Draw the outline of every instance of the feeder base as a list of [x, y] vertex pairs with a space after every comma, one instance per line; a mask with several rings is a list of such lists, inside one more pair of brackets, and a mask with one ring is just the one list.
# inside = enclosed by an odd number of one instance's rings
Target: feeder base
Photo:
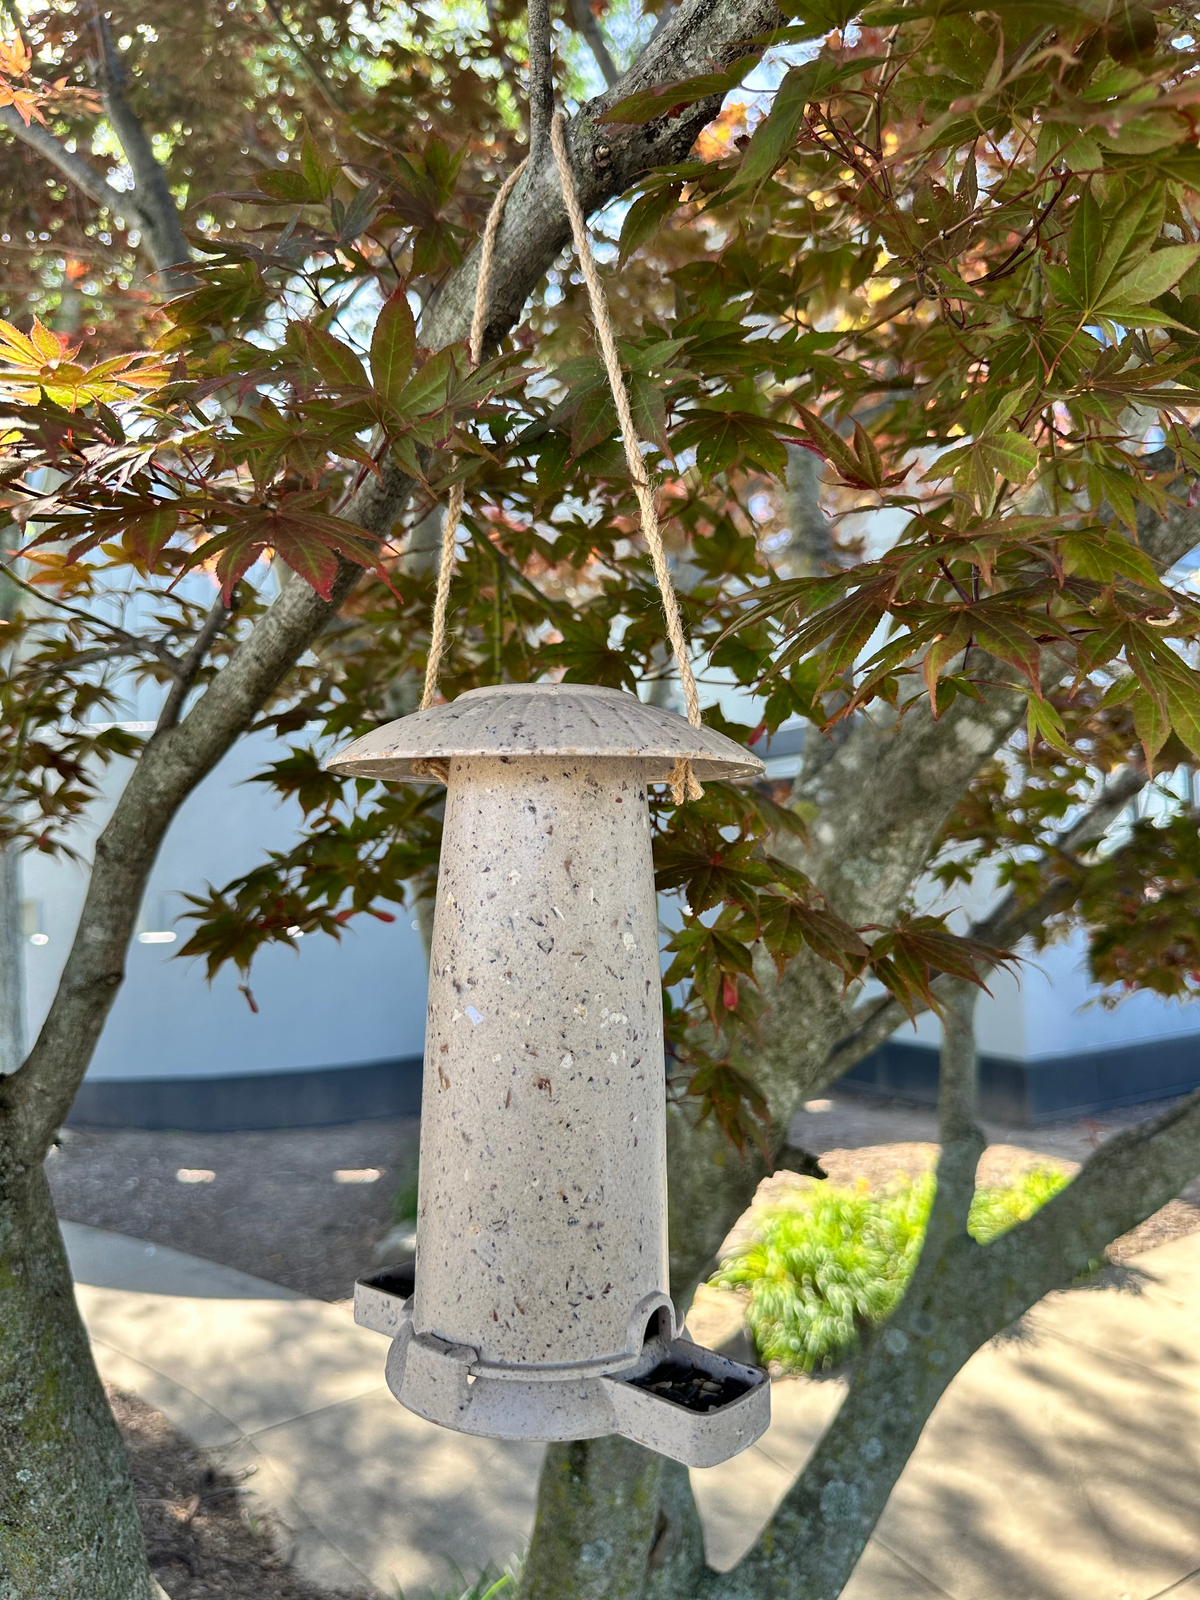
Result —
[[415, 1414], [458, 1432], [489, 1437], [566, 1441], [618, 1433], [689, 1466], [712, 1466], [742, 1452], [766, 1431], [770, 1418], [770, 1385], [765, 1371], [729, 1360], [684, 1338], [660, 1334], [648, 1340], [637, 1363], [618, 1374], [558, 1380], [487, 1377], [472, 1347], [448, 1343], [429, 1333], [414, 1333], [409, 1281], [386, 1271], [355, 1285], [355, 1321], [393, 1338], [385, 1369], [386, 1382], [397, 1399]]

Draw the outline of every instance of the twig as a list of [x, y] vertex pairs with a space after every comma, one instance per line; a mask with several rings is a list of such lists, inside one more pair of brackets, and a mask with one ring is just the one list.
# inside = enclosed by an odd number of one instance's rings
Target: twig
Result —
[[176, 726], [187, 695], [194, 683], [210, 647], [232, 614], [219, 597], [211, 608], [188, 654], [176, 665], [175, 678], [161, 711], [152, 738]]
[[608, 87], [616, 83], [620, 75], [607, 46], [588, 0], [568, 0], [568, 11], [572, 24], [586, 42]]
[[286, 22], [278, 0], [263, 0], [266, 6], [295, 54], [309, 74], [318, 90], [331, 108], [344, 115], [348, 111], [345, 103], [329, 81], [320, 64], [310, 53]]
[[95, 630], [99, 636], [107, 636], [124, 643], [136, 654], [154, 654], [173, 674], [180, 668], [179, 660], [165, 646], [147, 638], [129, 633], [118, 626], [100, 620], [85, 611], [48, 593], [44, 593], [16, 574], [8, 563], [0, 562], [0, 569], [6, 579], [41, 602], [50, 604], [85, 622]]
[[529, 66], [530, 158], [536, 162], [548, 146], [550, 124], [554, 108], [554, 99], [549, 0], [528, 0], [527, 15], [527, 31]]

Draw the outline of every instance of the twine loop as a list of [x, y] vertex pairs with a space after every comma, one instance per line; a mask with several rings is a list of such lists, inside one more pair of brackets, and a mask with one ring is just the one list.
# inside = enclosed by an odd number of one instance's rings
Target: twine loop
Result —
[[[550, 139], [575, 246], [588, 294], [593, 322], [615, 407], [631, 481], [638, 503], [641, 527], [661, 597], [669, 639], [682, 686], [689, 725], [698, 729], [702, 726], [698, 692], [687, 649], [679, 607], [664, 548], [653, 490], [645, 475], [645, 467], [604, 287], [597, 267], [566, 146], [565, 119], [557, 110], [550, 123]], [[447, 603], [455, 559], [456, 538], [464, 503], [462, 483], [451, 488], [447, 501], [428, 661], [420, 710], [428, 709], [435, 695], [441, 659], [445, 649]], [[482, 241], [470, 342], [471, 367], [480, 364], [495, 244], [506, 200], [524, 167], [524, 162], [507, 179], [496, 196], [486, 222]], [[688, 758], [678, 757], [668, 779], [676, 805], [704, 794]], [[440, 760], [419, 760], [412, 763], [414, 775], [448, 778], [448, 763]]]

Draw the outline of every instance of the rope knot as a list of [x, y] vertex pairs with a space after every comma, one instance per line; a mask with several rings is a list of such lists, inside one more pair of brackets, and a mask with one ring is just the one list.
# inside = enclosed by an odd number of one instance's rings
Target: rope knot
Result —
[[450, 765], [448, 760], [440, 758], [417, 758], [410, 763], [413, 776], [434, 778], [447, 784], [450, 773]]
[[675, 762], [669, 780], [675, 805], [681, 805], [687, 800], [697, 800], [703, 797], [704, 789], [695, 775], [690, 760], [684, 757], [678, 757]]

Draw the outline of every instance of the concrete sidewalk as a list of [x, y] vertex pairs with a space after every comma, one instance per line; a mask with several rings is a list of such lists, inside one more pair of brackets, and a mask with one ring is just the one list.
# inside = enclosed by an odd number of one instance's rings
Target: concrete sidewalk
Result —
[[[1159, 1600], [1200, 1600], [1200, 1234], [1139, 1257], [1126, 1285], [1054, 1295], [1036, 1309], [1019, 1335], [988, 1346], [968, 1365], [935, 1413], [843, 1600]], [[329, 1585], [373, 1585], [387, 1597], [449, 1587], [453, 1563], [465, 1573], [521, 1551], [531, 1525], [541, 1446], [467, 1439], [422, 1422], [395, 1403], [382, 1381], [385, 1340], [352, 1324], [347, 1308], [308, 1299], [230, 1269], [94, 1228], [63, 1224], [82, 1304], [103, 1376], [148, 1401], [202, 1446], [216, 1447], [232, 1469], [253, 1469], [252, 1492], [291, 1533], [296, 1564]], [[838, 1384], [795, 1379], [774, 1384], [772, 1426], [762, 1441], [733, 1462], [692, 1474], [712, 1563], [727, 1568], [749, 1545], [791, 1482], [839, 1402]]]

